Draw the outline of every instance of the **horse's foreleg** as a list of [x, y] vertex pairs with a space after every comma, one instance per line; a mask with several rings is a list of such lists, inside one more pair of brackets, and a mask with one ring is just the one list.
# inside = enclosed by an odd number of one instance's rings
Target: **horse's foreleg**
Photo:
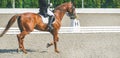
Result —
[[50, 33], [53, 35], [53, 41], [49, 44], [48, 42], [47, 47], [47, 48], [53, 45], [54, 43], [54, 46], [55, 52], [59, 53], [57, 46], [57, 42], [59, 41], [58, 34], [57, 30], [55, 33], [55, 31]]
[[55, 52], [59, 53], [57, 46], [58, 37], [54, 36], [54, 40], [53, 38], [54, 42], [54, 46]]
[[53, 40], [55, 52], [59, 53], [57, 46], [57, 42], [59, 41], [58, 34], [58, 32], [54, 32], [53, 35]]

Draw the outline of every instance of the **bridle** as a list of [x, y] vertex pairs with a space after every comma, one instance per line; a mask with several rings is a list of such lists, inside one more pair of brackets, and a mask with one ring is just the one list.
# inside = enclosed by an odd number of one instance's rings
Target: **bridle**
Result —
[[74, 13], [75, 9], [75, 7], [72, 3], [72, 8], [71, 6], [72, 12], [68, 12], [68, 16], [70, 16], [70, 19], [75, 19], [76, 18], [76, 14]]
[[55, 10], [59, 10], [65, 13], [66, 11], [67, 13], [67, 14], [70, 18], [71, 19], [75, 19], [76, 18], [76, 14], [74, 13], [75, 9], [75, 7], [72, 3], [72, 7], [70, 8], [72, 11], [70, 13], [69, 9], [65, 10], [64, 10], [60, 8], [53, 9]]

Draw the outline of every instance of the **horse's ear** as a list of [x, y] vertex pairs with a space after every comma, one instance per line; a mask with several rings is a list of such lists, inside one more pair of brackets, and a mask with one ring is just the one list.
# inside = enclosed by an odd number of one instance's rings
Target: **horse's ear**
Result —
[[75, 6], [76, 5], [74, 1], [74, 0], [69, 1]]

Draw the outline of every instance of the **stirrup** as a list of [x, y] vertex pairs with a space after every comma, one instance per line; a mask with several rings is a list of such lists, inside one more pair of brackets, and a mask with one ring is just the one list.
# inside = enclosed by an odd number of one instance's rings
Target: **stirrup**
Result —
[[49, 32], [53, 31], [54, 28], [53, 27], [48, 25], [48, 30]]

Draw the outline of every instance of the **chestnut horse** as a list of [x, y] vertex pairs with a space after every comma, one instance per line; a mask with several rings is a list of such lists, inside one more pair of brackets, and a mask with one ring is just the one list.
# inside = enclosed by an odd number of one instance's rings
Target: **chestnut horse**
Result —
[[[24, 47], [24, 42], [23, 44], [24, 38], [24, 37], [35, 29], [43, 31], [48, 31], [48, 27], [46, 23], [43, 23], [42, 18], [39, 14], [33, 13], [24, 13], [20, 14], [17, 14], [12, 17], [9, 21], [5, 29], [0, 36], [1, 37], [4, 35], [13, 24], [17, 19], [19, 30], [20, 28], [20, 34], [17, 34], [18, 42], [19, 46], [19, 50], [22, 50], [26, 55], [27, 52], [25, 48]], [[59, 53], [57, 46], [57, 43], [59, 39], [58, 34], [58, 32], [61, 26], [61, 23], [62, 19], [66, 12], [68, 12], [69, 17], [73, 19], [76, 17], [75, 8], [72, 3], [73, 2], [66, 2], [68, 3], [64, 3], [57, 7], [56, 7], [54, 11], [55, 19], [52, 25], [54, 29], [52, 29], [54, 30], [50, 32], [53, 36], [53, 41], [51, 43], [47, 44], [47, 47], [49, 47], [54, 44], [54, 46], [55, 52]]]

